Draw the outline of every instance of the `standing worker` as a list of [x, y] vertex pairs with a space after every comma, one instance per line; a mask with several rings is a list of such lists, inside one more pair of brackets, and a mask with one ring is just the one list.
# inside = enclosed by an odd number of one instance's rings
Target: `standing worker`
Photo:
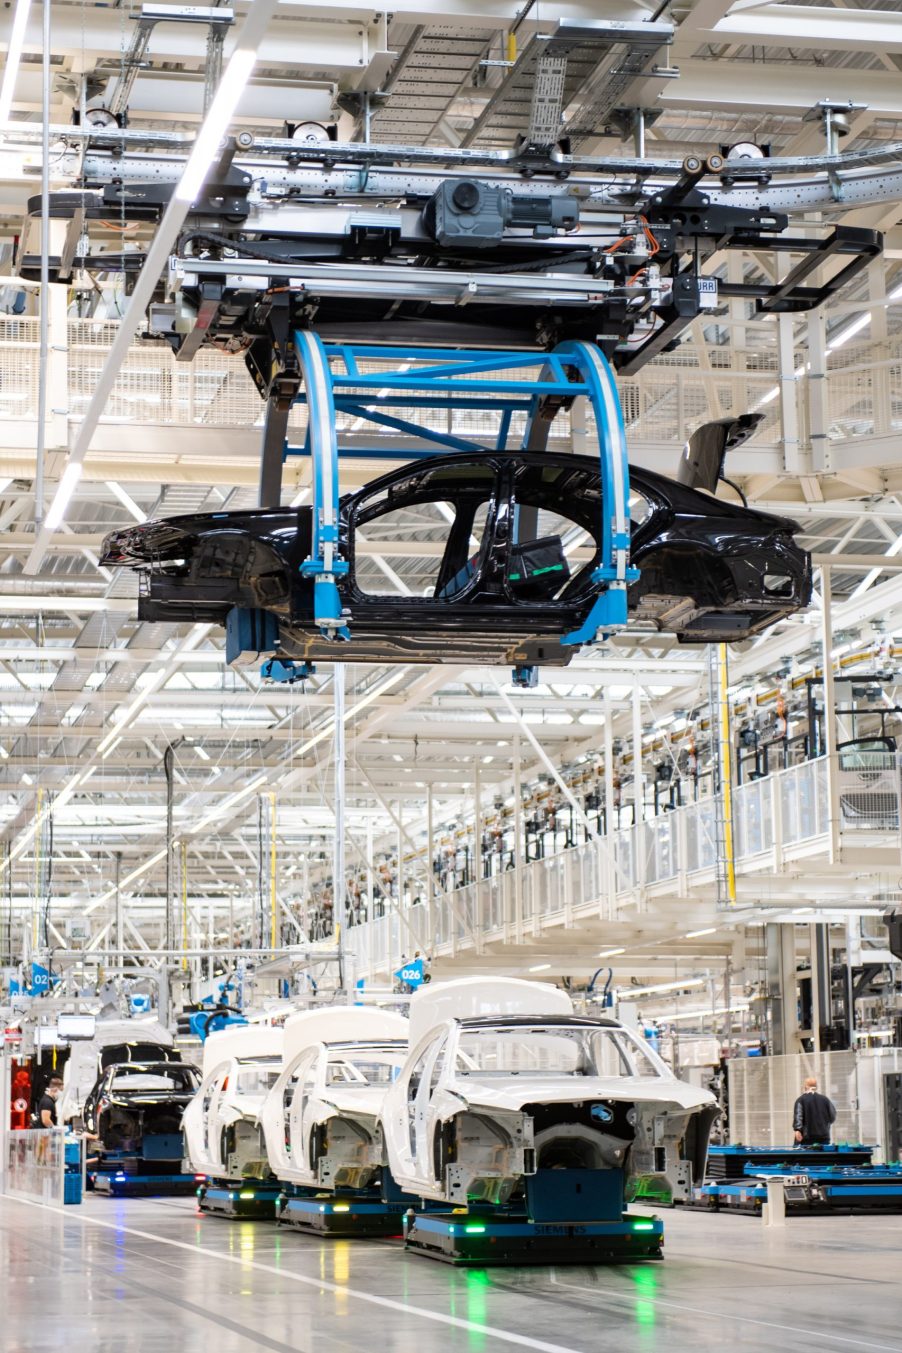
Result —
[[38, 1104], [35, 1116], [37, 1128], [49, 1128], [57, 1126], [56, 1107], [56, 1102], [63, 1089], [63, 1081], [59, 1075], [52, 1075], [46, 1088]]
[[795, 1140], [796, 1144], [804, 1146], [829, 1145], [831, 1140], [831, 1129], [836, 1117], [836, 1110], [832, 1101], [825, 1095], [818, 1092], [816, 1078], [810, 1077], [804, 1081], [802, 1094], [798, 1097], [794, 1105], [793, 1122]]

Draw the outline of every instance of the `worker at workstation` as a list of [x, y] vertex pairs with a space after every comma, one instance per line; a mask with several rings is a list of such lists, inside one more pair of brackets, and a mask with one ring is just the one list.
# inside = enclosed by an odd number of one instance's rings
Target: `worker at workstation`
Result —
[[57, 1126], [56, 1102], [63, 1089], [63, 1082], [61, 1077], [57, 1075], [52, 1075], [44, 1092], [39, 1100], [35, 1115], [36, 1125], [41, 1128], [49, 1128]]
[[829, 1145], [831, 1140], [831, 1130], [836, 1118], [836, 1110], [832, 1101], [825, 1095], [818, 1091], [816, 1078], [810, 1076], [804, 1081], [802, 1094], [795, 1101], [793, 1117], [794, 1136], [796, 1144], [804, 1146]]

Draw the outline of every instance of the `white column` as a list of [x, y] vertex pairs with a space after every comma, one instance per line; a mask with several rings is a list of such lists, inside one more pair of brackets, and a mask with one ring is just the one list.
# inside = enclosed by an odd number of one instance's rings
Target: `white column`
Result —
[[780, 366], [780, 398], [781, 432], [784, 472], [791, 474], [799, 474], [804, 472], [802, 468], [797, 397], [798, 391], [795, 373], [797, 362], [795, 348], [792, 316], [780, 314], [778, 318], [778, 346]]
[[515, 910], [514, 927], [517, 940], [522, 936], [523, 902], [522, 892], [523, 886], [523, 869], [525, 865], [525, 856], [523, 835], [521, 741], [519, 733], [514, 735], [513, 752], [514, 833], [514, 894]]
[[840, 828], [840, 803], [836, 746], [836, 701], [832, 654], [833, 642], [832, 617], [832, 591], [830, 566], [824, 566], [820, 569], [822, 589], [821, 626], [824, 703], [824, 735], [823, 744], [827, 761], [827, 774], [829, 809], [829, 841], [830, 863], [838, 861], [841, 851]]
[[333, 663], [334, 750], [334, 801], [333, 874], [333, 924], [336, 930], [340, 952], [344, 946], [346, 923], [345, 834], [345, 780], [346, 764], [345, 741], [345, 666], [341, 663]]

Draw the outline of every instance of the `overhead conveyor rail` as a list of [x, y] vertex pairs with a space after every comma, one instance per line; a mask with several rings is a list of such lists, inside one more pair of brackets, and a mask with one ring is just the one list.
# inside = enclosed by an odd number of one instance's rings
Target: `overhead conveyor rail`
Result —
[[[682, 162], [569, 156], [565, 144], [526, 143], [511, 152], [322, 142], [315, 145], [242, 133], [230, 142], [188, 214], [163, 287], [164, 301], [150, 306], [151, 332], [165, 336], [181, 360], [190, 360], [202, 345], [247, 351], [276, 322], [277, 296], [289, 294], [289, 326], [315, 329], [324, 340], [550, 350], [567, 339], [596, 343], [617, 370], [630, 374], [676, 342], [693, 320], [729, 298], [750, 298], [762, 312], [798, 313], [818, 307], [881, 252], [881, 236], [863, 227], [821, 225], [815, 232], [787, 234], [790, 219], [810, 209], [885, 199], [885, 172], [872, 184], [874, 153], [792, 161], [804, 178], [786, 181], [788, 161], [755, 161], [754, 178], [716, 153], [687, 156]], [[111, 219], [147, 232], [160, 220], [182, 171], [185, 141], [153, 133], [69, 137], [62, 128], [55, 181], [70, 188], [50, 195], [50, 269], [55, 281], [83, 272], [136, 271], [143, 265], [142, 249], [97, 248], [92, 241]], [[733, 281], [704, 266], [724, 249], [780, 255], [776, 266]], [[16, 267], [23, 277], [37, 276], [40, 210], [34, 198], [23, 223]]]

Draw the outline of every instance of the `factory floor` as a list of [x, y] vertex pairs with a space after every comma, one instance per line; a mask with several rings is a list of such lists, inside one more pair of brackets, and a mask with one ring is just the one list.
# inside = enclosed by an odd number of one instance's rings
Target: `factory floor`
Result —
[[320, 1241], [261, 1222], [234, 1222], [196, 1215], [192, 1199], [118, 1200], [89, 1196], [81, 1206], [58, 1211], [0, 1197], [0, 1270], [4, 1277], [0, 1333], [2, 1353], [132, 1353], [245, 1353], [253, 1349], [314, 1353], [502, 1353], [519, 1348], [556, 1353], [652, 1353], [730, 1353], [781, 1350], [902, 1350], [902, 1216], [792, 1218], [783, 1229], [766, 1230], [755, 1217], [665, 1211], [666, 1260], [629, 1266], [458, 1270], [404, 1251], [392, 1241]]

